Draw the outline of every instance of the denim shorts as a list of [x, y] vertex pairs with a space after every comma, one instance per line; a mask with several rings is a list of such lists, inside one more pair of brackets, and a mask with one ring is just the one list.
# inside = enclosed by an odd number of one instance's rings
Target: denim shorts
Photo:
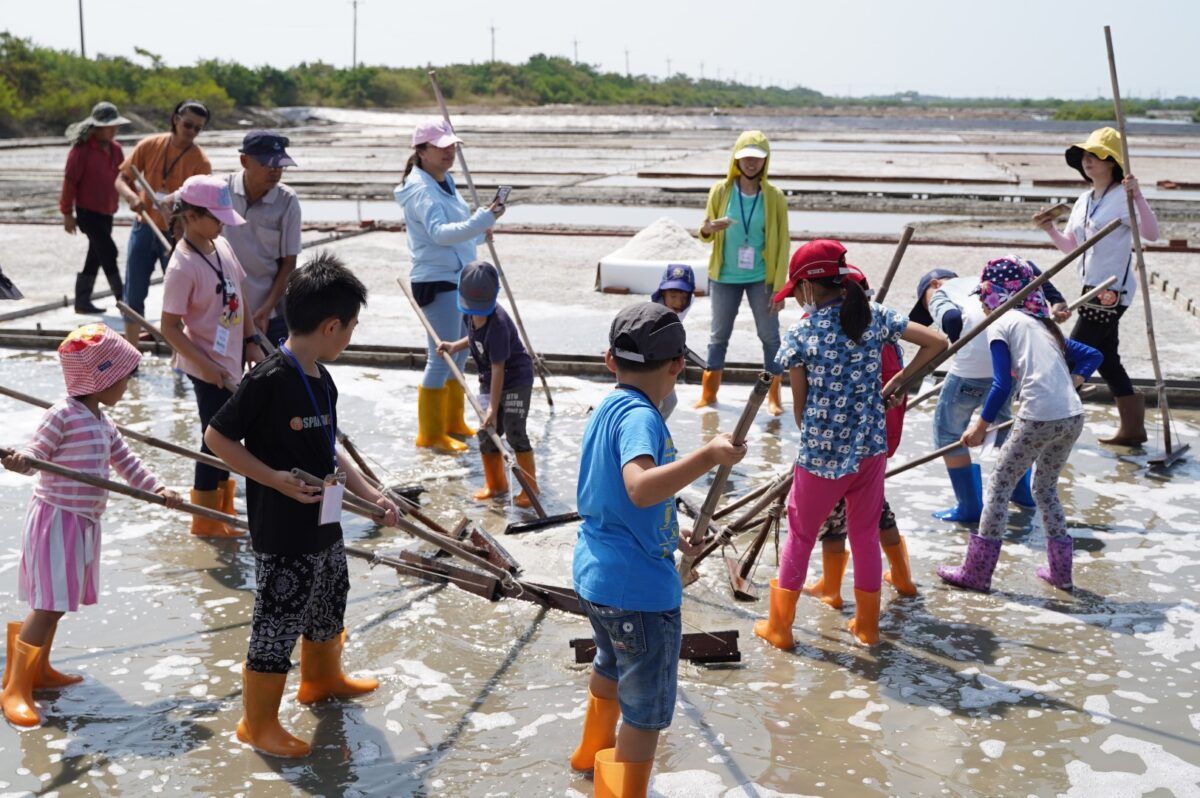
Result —
[[[950, 374], [946, 377], [933, 417], [935, 447], [940, 448], [957, 442], [969, 426], [976, 411], [981, 408], [987, 397], [992, 384], [991, 378], [966, 379]], [[997, 416], [996, 423], [1007, 421], [1011, 416], [1010, 403], [1006, 401]], [[945, 456], [960, 456], [969, 453], [965, 447], [959, 447]], [[1002, 444], [1007, 435], [1008, 429], [997, 434], [997, 443]]]
[[594, 670], [603, 677], [618, 683], [618, 699], [623, 722], [644, 730], [661, 730], [670, 727], [675, 709], [679, 658], [682, 636], [681, 612], [679, 608], [662, 612], [641, 612], [594, 604], [582, 599], [580, 603], [592, 625], [597, 649], [593, 664]]

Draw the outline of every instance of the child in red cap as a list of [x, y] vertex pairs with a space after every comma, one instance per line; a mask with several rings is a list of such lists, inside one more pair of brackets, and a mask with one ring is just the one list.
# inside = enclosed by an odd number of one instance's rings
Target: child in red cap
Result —
[[[910, 324], [904, 315], [869, 301], [860, 283], [849, 278], [844, 246], [834, 240], [817, 240], [801, 246], [790, 259], [788, 280], [775, 298], [778, 302], [792, 295], [809, 313], [787, 332], [776, 361], [790, 372], [795, 420], [801, 429], [801, 440], [788, 507], [789, 532], [777, 579], [771, 582], [770, 617], [755, 624], [754, 633], [778, 648], [790, 649], [794, 643], [791, 629], [809, 558], [821, 525], [841, 498], [846, 499], [846, 527], [855, 562], [855, 617], [848, 626], [859, 642], [870, 645], [878, 642], [879, 593], [882, 576], [878, 546], [887, 445], [884, 397], [893, 395], [902, 383], [948, 345], [945, 337], [918, 324]], [[921, 347], [913, 361], [880, 390], [882, 351], [902, 338]]]
[[[39, 688], [59, 688], [82, 681], [82, 676], [60, 673], [50, 666], [49, 655], [58, 622], [66, 611], [78, 611], [80, 604], [95, 604], [99, 593], [100, 519], [106, 505], [107, 491], [43, 471], [38, 474], [27, 515], [18, 578], [18, 597], [29, 602], [32, 610], [23, 623], [10, 621], [2, 706], [6, 719], [16, 726], [29, 727], [41, 723], [31, 692]], [[137, 366], [141, 355], [125, 339], [103, 324], [91, 324], [73, 331], [57, 349], [69, 396], [48, 408], [30, 444], [2, 460], [4, 467], [18, 473], [29, 473], [28, 457], [58, 463], [84, 473], [107, 479], [111, 465], [133, 487], [160, 494], [172, 508], [180, 505], [180, 497], [168, 488], [130, 451], [116, 427], [100, 409], [100, 405], [114, 406], [124, 394], [127, 378]]]

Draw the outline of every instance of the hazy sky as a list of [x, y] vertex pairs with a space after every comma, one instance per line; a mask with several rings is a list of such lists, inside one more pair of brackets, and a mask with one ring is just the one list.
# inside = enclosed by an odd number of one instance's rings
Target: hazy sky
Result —
[[[1123, 94], [1130, 96], [1200, 96], [1200, 3], [1195, 0], [1090, 0], [1086, 2], [943, 0], [718, 1], [670, 2], [620, 0], [399, 2], [392, 0], [359, 2], [358, 53], [360, 63], [405, 66], [487, 60], [490, 52], [490, 25], [495, 24], [496, 59], [518, 62], [537, 52], [572, 57], [575, 38], [580, 60], [607, 70], [624, 71], [627, 48], [631, 71], [659, 77], [674, 72], [814, 88], [828, 94], [876, 94], [904, 90], [959, 96], [1091, 97], [1108, 94], [1108, 76], [1102, 26], [1113, 25]], [[132, 55], [134, 45], [160, 54], [172, 65], [209, 57], [285, 67], [305, 60], [350, 65], [352, 45], [352, 8], [349, 0], [192, 0], [83, 0], [87, 52]], [[77, 0], [0, 0], [0, 27], [48, 46], [78, 49]]]

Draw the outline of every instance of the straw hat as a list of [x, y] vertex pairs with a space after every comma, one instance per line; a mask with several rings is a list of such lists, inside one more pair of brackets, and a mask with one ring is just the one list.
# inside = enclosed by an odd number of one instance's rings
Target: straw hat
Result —
[[1121, 135], [1117, 130], [1111, 127], [1106, 127], [1093, 131], [1085, 142], [1073, 145], [1065, 151], [1065, 159], [1068, 164], [1079, 172], [1089, 184], [1092, 180], [1085, 174], [1082, 168], [1082, 161], [1084, 152], [1088, 152], [1101, 159], [1110, 159], [1125, 171], [1121, 150]]

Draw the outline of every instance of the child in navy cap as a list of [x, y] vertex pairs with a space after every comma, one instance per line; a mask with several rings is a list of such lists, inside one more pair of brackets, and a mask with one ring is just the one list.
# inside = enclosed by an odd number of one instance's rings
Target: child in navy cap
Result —
[[[658, 288], [651, 296], [652, 302], [662, 305], [675, 313], [681, 321], [685, 318], [691, 306], [695, 291], [695, 277], [692, 267], [686, 264], [670, 264], [666, 268]], [[673, 389], [658, 407], [664, 420], [668, 419], [678, 404], [677, 392]]]

